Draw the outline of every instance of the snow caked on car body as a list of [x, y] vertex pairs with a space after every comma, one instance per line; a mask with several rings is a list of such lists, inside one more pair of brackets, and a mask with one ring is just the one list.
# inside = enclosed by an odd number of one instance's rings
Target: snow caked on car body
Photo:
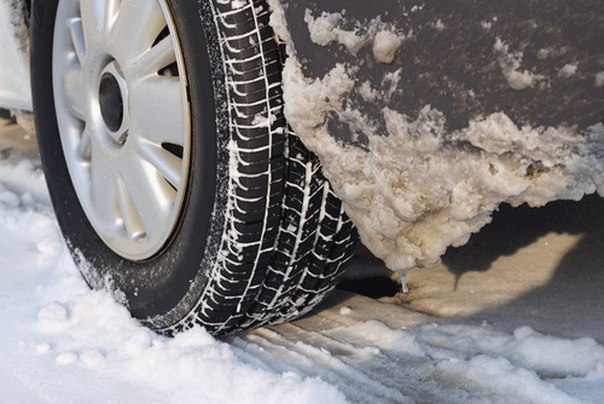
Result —
[[288, 58], [284, 68], [285, 117], [307, 147], [320, 157], [325, 173], [359, 231], [364, 244], [391, 269], [401, 271], [436, 264], [448, 246], [464, 245], [472, 234], [487, 224], [500, 203], [540, 206], [557, 199], [577, 199], [594, 192], [604, 193], [603, 140], [604, 73], [601, 44], [604, 39], [602, 20], [594, 17], [602, 12], [599, 2], [584, 2], [574, 6], [560, 1], [509, 6], [491, 2], [435, 2], [424, 4], [392, 0], [372, 8], [355, 2], [273, 1], [272, 25], [287, 47]]
[[[574, 5], [559, 1], [506, 5], [491, 1], [442, 1], [429, 4], [390, 0], [370, 9], [360, 2], [334, 1], [327, 5], [314, 1], [238, 1], [177, 2], [170, 0], [105, 1], [51, 0], [0, 4], [0, 19], [11, 32], [2, 39], [11, 56], [0, 67], [0, 103], [13, 110], [34, 110], [42, 159], [54, 207], [66, 241], [87, 282], [94, 287], [108, 287], [127, 303], [133, 315], [156, 330], [170, 334], [200, 324], [214, 333], [225, 333], [294, 318], [309, 311], [335, 286], [353, 249], [357, 228], [364, 243], [393, 270], [403, 273], [412, 267], [433, 265], [450, 245], [459, 246], [487, 223], [499, 203], [542, 205], [555, 199], [579, 199], [587, 193], [604, 192], [603, 143], [604, 68], [600, 48], [604, 33], [601, 5], [596, 0]], [[33, 103], [29, 96], [29, 75], [25, 67], [30, 38]]]

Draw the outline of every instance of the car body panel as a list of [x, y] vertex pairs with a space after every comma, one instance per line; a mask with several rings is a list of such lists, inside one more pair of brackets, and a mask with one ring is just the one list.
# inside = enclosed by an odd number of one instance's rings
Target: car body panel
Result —
[[[399, 81], [388, 106], [408, 116], [415, 116], [427, 104], [445, 114], [449, 129], [454, 130], [465, 127], [472, 118], [503, 110], [517, 124], [535, 126], [576, 126], [580, 129], [601, 121], [604, 114], [604, 86], [596, 83], [596, 77], [604, 71], [604, 6], [601, 0], [583, 0], [572, 2], [561, 0], [536, 0], [517, 2], [503, 2], [495, 0], [436, 0], [425, 2], [405, 0], [380, 0], [372, 3], [343, 0], [283, 0], [288, 27], [298, 56], [308, 77], [322, 77], [338, 63], [358, 67], [357, 81], [369, 80], [376, 88], [387, 74], [402, 71]], [[405, 37], [393, 63], [376, 63], [369, 45], [352, 55], [337, 39], [326, 45], [313, 42], [309, 30], [308, 15], [316, 18], [325, 14], [341, 13], [343, 17], [337, 28], [362, 31], [376, 21]], [[354, 100], [371, 116], [380, 116], [382, 108], [360, 100]], [[531, 83], [522, 83], [525, 78], [534, 79]], [[511, 83], [514, 74], [520, 83]]]

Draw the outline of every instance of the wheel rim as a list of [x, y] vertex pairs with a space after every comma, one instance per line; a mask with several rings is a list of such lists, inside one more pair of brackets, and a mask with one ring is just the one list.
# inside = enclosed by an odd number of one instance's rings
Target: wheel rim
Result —
[[55, 23], [53, 47], [53, 88], [57, 119], [65, 159], [78, 199], [93, 228], [109, 248], [126, 259], [137, 261], [152, 258], [168, 243], [179, 221], [187, 188], [191, 151], [190, 118], [184, 62], [173, 20], [165, 0], [60, 0]]

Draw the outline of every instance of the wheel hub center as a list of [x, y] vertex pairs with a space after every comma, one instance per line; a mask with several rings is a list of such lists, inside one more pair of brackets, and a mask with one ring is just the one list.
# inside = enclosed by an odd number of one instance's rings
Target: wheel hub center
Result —
[[108, 129], [113, 132], [117, 132], [121, 128], [124, 117], [124, 103], [119, 84], [115, 76], [111, 73], [105, 72], [101, 78], [99, 92], [99, 100], [102, 117]]
[[130, 119], [128, 108], [128, 85], [116, 61], [112, 61], [102, 70], [98, 84], [98, 103], [101, 117], [107, 133], [118, 145], [123, 145], [128, 137], [129, 123]]

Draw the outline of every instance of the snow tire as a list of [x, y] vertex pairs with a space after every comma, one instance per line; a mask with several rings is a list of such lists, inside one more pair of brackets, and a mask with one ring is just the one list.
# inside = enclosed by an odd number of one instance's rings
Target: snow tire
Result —
[[112, 251], [97, 235], [87, 219], [70, 178], [62, 151], [54, 101], [51, 70], [53, 29], [59, 0], [37, 0], [32, 5], [32, 84], [41, 157], [57, 218], [73, 257], [87, 282], [94, 288], [109, 288], [141, 322], [162, 333], [173, 334], [201, 324], [214, 334], [224, 334], [292, 319], [307, 312], [335, 287], [345, 263], [353, 253], [357, 233], [321, 171], [320, 162], [289, 129], [284, 119], [281, 83], [282, 52], [269, 25], [270, 11], [264, 0], [234, 1], [223, 0], [167, 1], [177, 29], [187, 69], [193, 145], [187, 196], [178, 226], [161, 253], [143, 261], [127, 260]]

